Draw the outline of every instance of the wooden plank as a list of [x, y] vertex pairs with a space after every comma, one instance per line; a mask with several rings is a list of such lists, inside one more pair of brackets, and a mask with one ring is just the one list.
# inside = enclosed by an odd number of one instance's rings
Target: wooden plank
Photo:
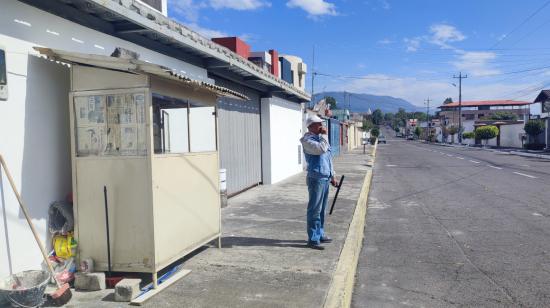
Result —
[[141, 306], [148, 300], [160, 292], [187, 275], [192, 271], [183, 269], [182, 270], [178, 272], [168, 279], [162, 283], [158, 285], [158, 288], [154, 289], [152, 289], [144, 294], [136, 298], [130, 302], [131, 305], [140, 306]]

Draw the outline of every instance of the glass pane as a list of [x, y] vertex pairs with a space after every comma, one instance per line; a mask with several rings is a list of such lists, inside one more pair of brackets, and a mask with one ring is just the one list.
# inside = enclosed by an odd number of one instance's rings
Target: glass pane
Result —
[[191, 152], [197, 152], [216, 151], [216, 124], [215, 107], [205, 106], [194, 104], [190, 104], [189, 122], [190, 130], [190, 136]]
[[163, 109], [162, 114], [164, 121], [164, 135], [165, 153], [185, 153], [189, 152], [188, 127], [187, 108], [179, 108], [175, 109]]
[[155, 95], [153, 102], [154, 132], [154, 137], [155, 153], [159, 154], [170, 153], [185, 153], [189, 152], [188, 110], [187, 106], [187, 102], [161, 96]]

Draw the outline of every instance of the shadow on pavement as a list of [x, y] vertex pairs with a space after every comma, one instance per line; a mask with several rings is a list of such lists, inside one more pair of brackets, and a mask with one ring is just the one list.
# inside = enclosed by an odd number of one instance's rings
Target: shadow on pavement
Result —
[[308, 248], [306, 240], [284, 240], [263, 238], [245, 237], [222, 237], [222, 248], [231, 248], [235, 246], [257, 246], [280, 247], [304, 248]]

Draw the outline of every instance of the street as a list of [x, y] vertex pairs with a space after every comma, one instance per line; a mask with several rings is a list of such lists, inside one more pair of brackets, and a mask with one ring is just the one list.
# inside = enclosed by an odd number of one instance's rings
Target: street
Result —
[[392, 133], [386, 132], [388, 144], [379, 146], [373, 182], [369, 198], [364, 242], [357, 270], [353, 301], [353, 307], [444, 307], [453, 306], [486, 307], [541, 307], [550, 305], [550, 260], [548, 256], [550, 249], [550, 160], [528, 158], [482, 150], [442, 146], [391, 138]]

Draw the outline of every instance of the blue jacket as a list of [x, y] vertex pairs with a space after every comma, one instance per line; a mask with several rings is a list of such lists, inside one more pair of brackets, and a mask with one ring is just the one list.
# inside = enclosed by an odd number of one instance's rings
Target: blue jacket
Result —
[[335, 175], [333, 167], [331, 148], [326, 136], [322, 135], [318, 135], [308, 132], [300, 139], [307, 164], [308, 177], [319, 179], [329, 179]]

